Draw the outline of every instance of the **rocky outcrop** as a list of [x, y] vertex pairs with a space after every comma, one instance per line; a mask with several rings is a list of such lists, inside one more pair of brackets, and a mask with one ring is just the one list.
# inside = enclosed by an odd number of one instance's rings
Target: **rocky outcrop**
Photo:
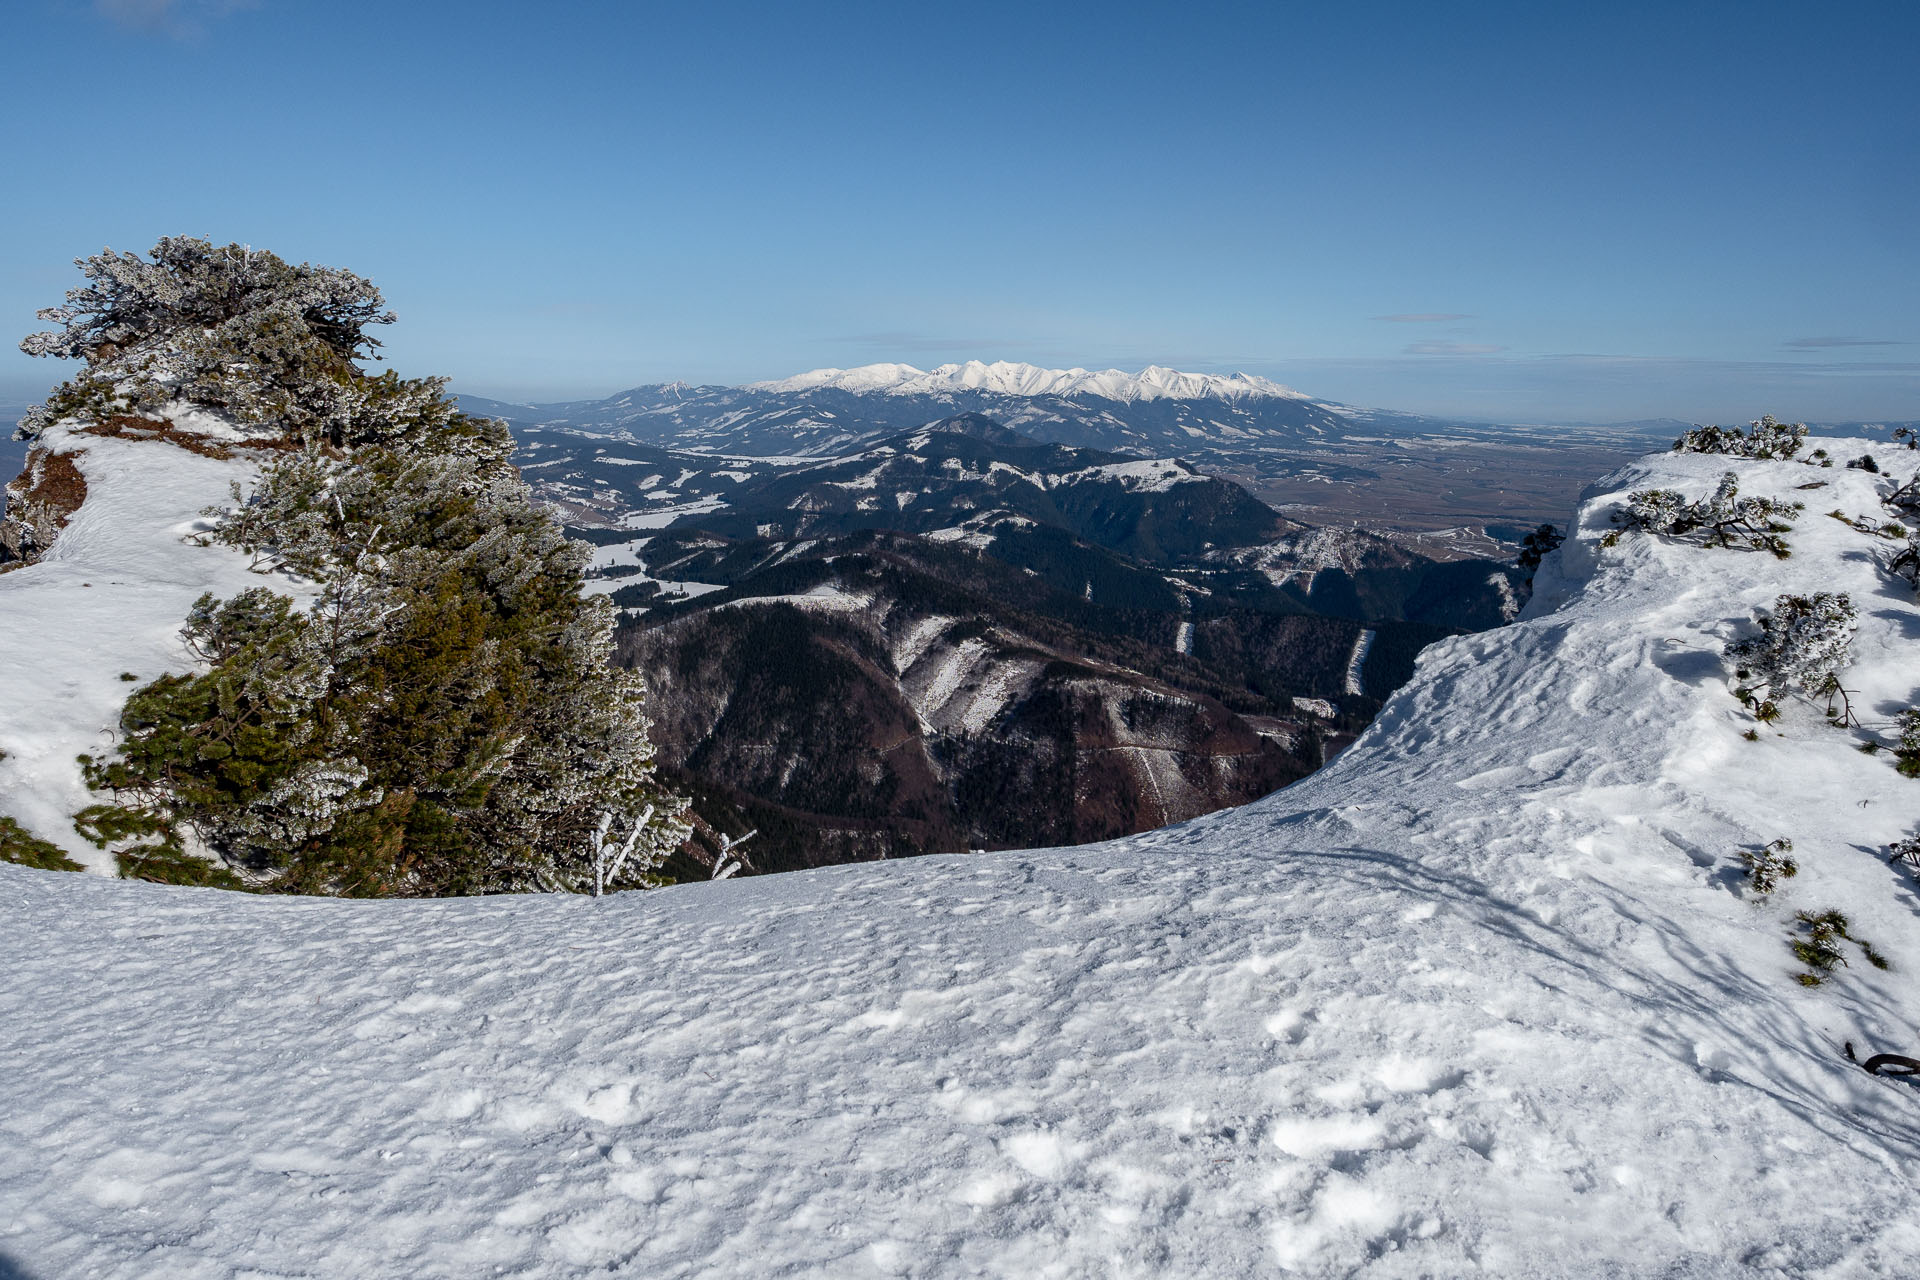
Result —
[[37, 447], [29, 452], [23, 472], [6, 486], [6, 511], [0, 519], [0, 564], [32, 563], [44, 555], [86, 498], [87, 482], [75, 462], [76, 452]]

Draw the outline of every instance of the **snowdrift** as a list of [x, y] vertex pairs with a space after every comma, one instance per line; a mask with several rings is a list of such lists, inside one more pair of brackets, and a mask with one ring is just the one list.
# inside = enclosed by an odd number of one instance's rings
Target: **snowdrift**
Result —
[[[1920, 1091], [1847, 1062], [1842, 1050], [1914, 1052], [1920, 899], [1880, 849], [1913, 827], [1920, 787], [1801, 703], [1751, 741], [1721, 652], [1779, 592], [1849, 591], [1862, 619], [1846, 684], [1869, 731], [1915, 699], [1920, 608], [1875, 562], [1885, 544], [1821, 513], [1878, 514], [1877, 476], [1838, 468], [1673, 455], [1646, 459], [1596, 486], [1520, 623], [1435, 646], [1367, 735], [1323, 773], [1250, 806], [1105, 846], [877, 864], [612, 897], [368, 903], [260, 898], [1, 867], [0, 1266], [32, 1277], [618, 1275], [1393, 1276], [1902, 1276], [1920, 1267]], [[1748, 492], [1806, 499], [1788, 560], [1632, 535], [1600, 547], [1625, 490], [1662, 485], [1700, 497], [1731, 466]], [[49, 655], [87, 644], [111, 620], [66, 612], [74, 553], [0, 579], [0, 616]], [[1832, 908], [1892, 961], [1885, 973], [1859, 959], [1808, 989], [1786, 944], [1797, 912]], [[1801, 873], [1767, 898], [1751, 892], [1738, 856], [1791, 837]], [[72, 802], [15, 770], [2, 803], [54, 837], [45, 810]], [[6, 749], [43, 730], [16, 724], [24, 667], [7, 669]]]

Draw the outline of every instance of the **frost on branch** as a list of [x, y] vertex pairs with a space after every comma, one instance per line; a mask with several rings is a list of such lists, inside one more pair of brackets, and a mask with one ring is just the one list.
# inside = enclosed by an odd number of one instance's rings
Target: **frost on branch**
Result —
[[1764, 550], [1784, 559], [1789, 551], [1781, 534], [1792, 530], [1791, 521], [1804, 505], [1762, 497], [1740, 497], [1737, 474], [1727, 471], [1710, 497], [1690, 503], [1677, 491], [1654, 489], [1629, 493], [1627, 507], [1613, 517], [1628, 528], [1674, 537], [1697, 536], [1707, 546]]
[[1897, 713], [1894, 718], [1894, 725], [1897, 736], [1893, 752], [1896, 762], [1896, 768], [1903, 774], [1910, 777], [1920, 777], [1920, 709], [1908, 708]]
[[[655, 874], [684, 841], [689, 827], [675, 816], [660, 822], [654, 821], [658, 809], [650, 803], [636, 816], [622, 816], [617, 824], [614, 812], [604, 810], [590, 839], [591, 895], [597, 898], [620, 887], [650, 888], [659, 883]], [[585, 886], [571, 884], [564, 869], [549, 876], [549, 889], [573, 889]]]
[[272, 254], [233, 244], [217, 250], [207, 241], [191, 237], [163, 237], [148, 258], [110, 250], [75, 262], [89, 282], [68, 291], [64, 305], [39, 311], [36, 318], [60, 328], [30, 335], [20, 343], [27, 355], [93, 359], [118, 354], [171, 349], [181, 336], [214, 329], [249, 315], [278, 308], [298, 317], [313, 335], [345, 359], [379, 345], [364, 333], [364, 326], [394, 321], [372, 282], [346, 271], [306, 264], [291, 266]]
[[69, 291], [64, 305], [37, 313], [56, 328], [30, 335], [19, 345], [28, 355], [85, 360], [84, 369], [21, 419], [19, 435], [31, 439], [65, 418], [157, 413], [179, 401], [222, 412], [238, 427], [256, 434], [285, 434], [338, 447], [411, 437], [457, 417], [439, 378], [403, 380], [393, 373], [370, 376], [354, 362], [379, 347], [367, 327], [393, 322], [376, 287], [352, 272], [308, 264], [292, 265], [265, 251], [185, 237], [166, 237], [147, 256], [109, 251], [76, 261], [88, 283]]
[[1904, 542], [1892, 555], [1887, 562], [1887, 569], [1916, 589], [1920, 591], [1920, 529], [1903, 530]]
[[1756, 892], [1764, 896], [1776, 891], [1781, 880], [1796, 876], [1799, 868], [1792, 855], [1793, 845], [1791, 839], [1781, 838], [1772, 841], [1759, 850], [1742, 850], [1739, 856], [1749, 880]]
[[1728, 645], [1726, 652], [1736, 665], [1736, 676], [1743, 682], [1736, 692], [1745, 702], [1763, 698], [1762, 706], [1785, 694], [1831, 698], [1841, 693], [1837, 673], [1849, 663], [1857, 613], [1846, 594], [1821, 593], [1810, 596], [1780, 595], [1773, 609], [1759, 614], [1760, 634]]
[[1724, 455], [1767, 460], [1790, 460], [1802, 449], [1809, 430], [1804, 423], [1784, 424], [1769, 415], [1751, 423], [1747, 431], [1710, 425], [1695, 427], [1685, 432], [1673, 445], [1674, 452]]
[[738, 873], [745, 865], [745, 860], [737, 850], [759, 833], [756, 829], [737, 839], [729, 835], [721, 834], [721, 846], [712, 864], [710, 880], [724, 880]]
[[1894, 842], [1887, 850], [1891, 864], [1903, 867], [1912, 876], [1920, 880], [1920, 835], [1911, 835]]

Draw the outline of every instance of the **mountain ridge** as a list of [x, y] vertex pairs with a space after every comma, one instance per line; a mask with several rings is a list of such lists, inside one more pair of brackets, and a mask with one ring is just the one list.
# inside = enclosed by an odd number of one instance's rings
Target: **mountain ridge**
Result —
[[1231, 375], [1189, 373], [1153, 364], [1134, 374], [1115, 368], [1093, 372], [1083, 368], [1053, 369], [1022, 362], [969, 360], [922, 370], [908, 364], [882, 363], [845, 369], [823, 368], [787, 378], [746, 384], [748, 389], [771, 392], [796, 392], [828, 388], [856, 392], [907, 395], [969, 390], [1012, 396], [1096, 396], [1125, 403], [1157, 399], [1216, 399], [1231, 402], [1247, 398], [1310, 400], [1309, 396], [1267, 379], [1237, 372]]

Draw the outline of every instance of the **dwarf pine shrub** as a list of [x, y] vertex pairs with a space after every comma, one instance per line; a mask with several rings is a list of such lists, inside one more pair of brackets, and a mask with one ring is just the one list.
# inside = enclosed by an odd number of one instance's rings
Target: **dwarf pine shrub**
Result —
[[1857, 614], [1847, 595], [1821, 592], [1811, 596], [1779, 595], [1772, 610], [1759, 613], [1760, 634], [1727, 645], [1726, 654], [1734, 661], [1738, 680], [1737, 696], [1749, 704], [1768, 703], [1788, 692], [1808, 697], [1831, 697], [1839, 687], [1837, 673], [1849, 662]]
[[1890, 969], [1890, 962], [1870, 942], [1852, 936], [1850, 920], [1836, 909], [1815, 913], [1803, 911], [1796, 913], [1795, 921], [1805, 930], [1804, 936], [1789, 939], [1788, 945], [1795, 957], [1808, 968], [1798, 977], [1805, 986], [1820, 986], [1836, 968], [1847, 966], [1846, 956], [1839, 944], [1843, 941], [1852, 942], [1875, 969]]
[[1897, 736], [1893, 750], [1898, 770], [1907, 777], [1920, 777], [1920, 709], [1909, 708], [1896, 713], [1894, 723]]
[[1565, 534], [1551, 523], [1543, 523], [1524, 537], [1517, 560], [1518, 567], [1530, 574], [1537, 571], [1546, 555], [1565, 543]]
[[1809, 430], [1804, 423], [1782, 423], [1768, 415], [1751, 423], [1747, 431], [1710, 425], [1698, 426], [1686, 431], [1674, 444], [1673, 451], [1683, 453], [1719, 454], [1759, 459], [1790, 460], [1802, 449]]
[[1614, 513], [1614, 519], [1628, 528], [1673, 537], [1697, 536], [1705, 545], [1717, 547], [1743, 547], [1770, 552], [1783, 559], [1790, 553], [1781, 535], [1792, 530], [1792, 521], [1804, 504], [1763, 497], [1740, 497], [1737, 474], [1728, 471], [1708, 498], [1690, 502], [1677, 491], [1656, 489], [1631, 492], [1625, 510]]
[[1797, 862], [1790, 856], [1793, 848], [1792, 840], [1781, 838], [1770, 842], [1760, 850], [1742, 850], [1739, 855], [1750, 883], [1756, 892], [1766, 896], [1776, 890], [1781, 880], [1795, 877], [1798, 872]]
[[[613, 814], [625, 831], [643, 814], [642, 854], [677, 847], [686, 836], [685, 803], [656, 784], [641, 676], [611, 663], [612, 606], [580, 592], [588, 556], [534, 500], [509, 460], [513, 444], [503, 424], [460, 414], [439, 380], [367, 375], [354, 359], [374, 346], [364, 326], [392, 321], [371, 283], [333, 268], [288, 265], [267, 253], [173, 237], [146, 259], [109, 253], [80, 263], [91, 284], [41, 316], [64, 326], [24, 342], [29, 353], [85, 358], [87, 371], [55, 392], [35, 421], [45, 423], [126, 403], [211, 406], [245, 429], [292, 443], [217, 515], [212, 539], [248, 552], [260, 573], [295, 577], [318, 588], [304, 606], [268, 586], [196, 602], [181, 633], [205, 669], [160, 677], [129, 696], [116, 750], [82, 761], [88, 783], [111, 798], [81, 813], [76, 825], [133, 875], [315, 893], [413, 895], [591, 888], [595, 831]], [[637, 856], [628, 885], [641, 884], [657, 858]]]

